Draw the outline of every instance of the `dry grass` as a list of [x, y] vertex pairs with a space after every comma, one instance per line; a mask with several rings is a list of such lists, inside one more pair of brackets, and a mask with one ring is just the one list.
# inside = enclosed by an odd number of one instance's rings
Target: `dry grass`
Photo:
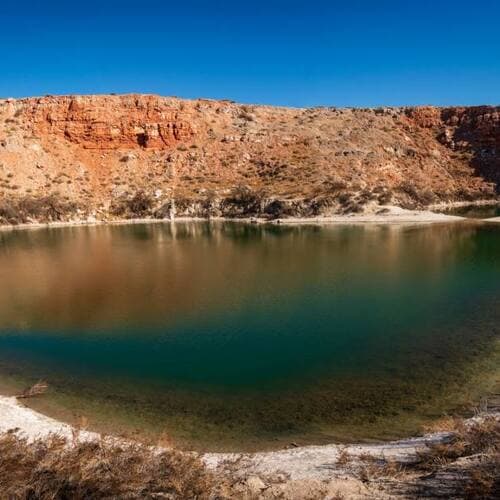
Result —
[[469, 471], [469, 479], [464, 487], [464, 492], [467, 498], [473, 499], [482, 498], [498, 498], [500, 495], [500, 453], [497, 452], [492, 456], [480, 462]]
[[337, 459], [337, 465], [341, 467], [345, 467], [346, 466], [352, 461], [352, 457], [350, 453], [349, 452], [347, 447], [342, 447], [339, 451], [339, 453]]
[[17, 499], [112, 499], [147, 498], [198, 499], [218, 497], [216, 490], [221, 488], [221, 482], [208, 472], [197, 456], [173, 450], [155, 452], [152, 448], [138, 444], [119, 444], [104, 440], [88, 442], [75, 441], [70, 443], [65, 439], [56, 436], [30, 443], [13, 432], [0, 435], [0, 489], [2, 498]]
[[423, 426], [422, 430], [426, 433], [451, 432], [456, 432], [456, 430], [463, 427], [463, 420], [456, 417], [449, 416], [445, 416], [441, 418], [428, 424]]
[[449, 442], [432, 445], [424, 452], [420, 454], [420, 459], [416, 468], [428, 474], [435, 474], [440, 471], [454, 468], [458, 469], [458, 479], [457, 484], [461, 487], [466, 498], [497, 498], [500, 493], [500, 420], [492, 416], [479, 419], [470, 424], [465, 423], [459, 419], [448, 419], [440, 423], [440, 430], [445, 430], [453, 434]]
[[446, 423], [447, 430], [453, 433], [449, 442], [436, 444], [429, 446], [427, 450], [420, 454], [420, 459], [419, 466], [424, 469], [432, 470], [437, 466], [445, 464], [463, 457], [469, 457], [478, 454], [492, 454], [500, 452], [500, 420], [494, 417], [486, 417], [467, 425], [464, 421], [459, 419], [449, 420]]
[[364, 482], [367, 483], [384, 478], [398, 479], [406, 473], [406, 468], [402, 465], [393, 460], [382, 457], [378, 457], [368, 454], [364, 454], [359, 457], [361, 463], [357, 471], [359, 479]]
[[[249, 456], [240, 456], [221, 465], [217, 473], [209, 472], [197, 455], [170, 449], [159, 451], [158, 447], [134, 443], [125, 443], [105, 439], [82, 443], [76, 430], [73, 439], [69, 441], [56, 436], [30, 443], [15, 433], [0, 434], [0, 498], [19, 499], [61, 499], [162, 498], [177, 499], [254, 498], [252, 489], [246, 481], [252, 474]], [[463, 498], [497, 498], [500, 491], [500, 422], [498, 418], [486, 417], [468, 423], [458, 419], [447, 419], [438, 423], [437, 428], [450, 432], [450, 439], [445, 443], [433, 445], [420, 454], [418, 463], [405, 465], [384, 457], [367, 454], [355, 457], [349, 454], [347, 447], [341, 449], [337, 461], [337, 467], [349, 468], [358, 479], [370, 487], [411, 498], [429, 495]], [[285, 475], [264, 478], [266, 488], [291, 482]]]

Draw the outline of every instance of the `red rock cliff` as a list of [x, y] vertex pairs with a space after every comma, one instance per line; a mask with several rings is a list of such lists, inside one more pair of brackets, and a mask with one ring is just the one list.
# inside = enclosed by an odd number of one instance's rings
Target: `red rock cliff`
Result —
[[0, 101], [0, 200], [56, 194], [99, 216], [105, 216], [116, 201], [132, 197], [139, 192], [153, 198], [156, 207], [176, 199], [178, 211], [184, 206], [208, 211], [235, 194], [273, 201], [283, 209], [340, 212], [364, 210], [368, 206], [391, 203], [410, 207], [443, 201], [470, 200], [495, 196], [500, 186], [500, 107], [339, 109], [329, 108], [298, 109], [243, 105], [227, 101], [185, 100], [147, 95], [63, 96]]

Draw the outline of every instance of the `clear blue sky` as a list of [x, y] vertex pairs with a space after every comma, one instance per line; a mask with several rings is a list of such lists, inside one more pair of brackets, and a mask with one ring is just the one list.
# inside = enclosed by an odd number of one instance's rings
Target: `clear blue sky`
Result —
[[136, 92], [189, 97], [228, 98], [243, 102], [303, 106], [321, 105], [354, 106], [429, 104], [500, 104], [500, 0], [429, 0], [260, 1], [203, 1], [182, 0], [122, 1], [91, 0], [41, 1], [3, 0], [0, 11], [0, 97], [50, 94]]

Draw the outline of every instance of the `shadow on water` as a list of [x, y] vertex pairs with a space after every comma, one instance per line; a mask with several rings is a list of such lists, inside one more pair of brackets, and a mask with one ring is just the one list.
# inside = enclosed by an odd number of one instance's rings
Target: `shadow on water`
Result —
[[216, 222], [66, 228], [0, 233], [0, 369], [5, 377], [23, 383], [44, 377], [53, 388], [49, 397], [32, 403], [41, 409], [70, 420], [83, 413], [100, 429], [137, 428], [148, 435], [165, 430], [181, 445], [213, 449], [274, 447], [293, 439], [305, 444], [340, 440], [388, 438], [415, 431], [422, 422], [472, 402], [491, 389], [498, 369], [498, 337], [500, 321], [500, 230], [496, 226], [473, 224], [418, 226], [275, 226]]

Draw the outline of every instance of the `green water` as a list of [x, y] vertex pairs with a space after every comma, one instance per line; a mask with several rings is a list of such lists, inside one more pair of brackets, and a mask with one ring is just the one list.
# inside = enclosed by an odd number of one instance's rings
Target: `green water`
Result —
[[391, 438], [419, 431], [420, 424], [449, 412], [461, 410], [495, 389], [498, 378], [500, 315], [500, 226], [472, 223], [423, 226], [285, 226], [201, 223], [85, 227], [0, 232], [0, 376], [5, 384], [24, 385], [42, 378], [50, 384], [50, 392], [30, 405], [71, 422], [84, 415], [93, 427], [111, 432], [134, 431], [153, 437], [164, 432], [180, 446], [208, 449], [253, 449], [279, 447], [293, 440], [299, 444]]

